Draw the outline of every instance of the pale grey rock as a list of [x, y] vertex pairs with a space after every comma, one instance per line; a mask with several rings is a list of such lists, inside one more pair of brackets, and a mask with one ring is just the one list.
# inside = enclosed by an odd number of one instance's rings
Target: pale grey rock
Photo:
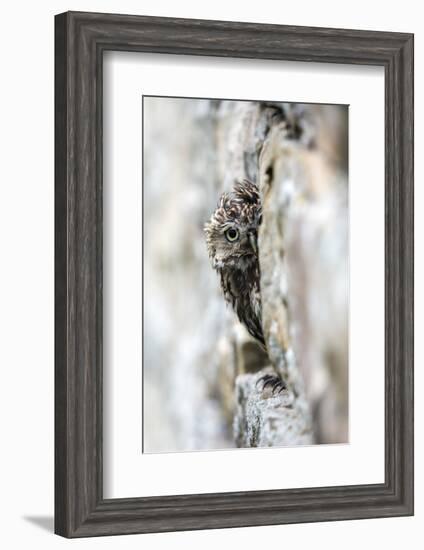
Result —
[[259, 379], [266, 373], [273, 373], [272, 369], [268, 368], [255, 374], [247, 374], [238, 376], [236, 383], [236, 413], [234, 419], [234, 431], [236, 443], [240, 447], [263, 447], [309, 445], [313, 443], [312, 425], [309, 408], [304, 398], [296, 395], [290, 387], [274, 395], [269, 387], [262, 390], [263, 382]]
[[[144, 342], [145, 424], [145, 450], [149, 452], [211, 449], [250, 446], [294, 445], [347, 441], [348, 274], [348, 235], [346, 157], [346, 110], [321, 106], [294, 106], [281, 103], [262, 105], [254, 102], [194, 101], [187, 99], [145, 98], [144, 175], [144, 254], [145, 338]], [[204, 243], [203, 224], [209, 218], [221, 193], [231, 188], [235, 180], [247, 177], [259, 182], [264, 204], [263, 225], [260, 234], [261, 287], [265, 335], [270, 357], [264, 355], [223, 301], [216, 274], [211, 268]], [[274, 398], [255, 384], [259, 375], [272, 370], [280, 373], [288, 386], [284, 394]]]

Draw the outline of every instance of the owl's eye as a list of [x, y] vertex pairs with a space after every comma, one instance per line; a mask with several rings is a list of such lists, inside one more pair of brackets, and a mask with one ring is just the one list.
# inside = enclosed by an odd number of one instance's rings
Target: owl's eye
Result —
[[226, 239], [230, 242], [233, 242], [237, 240], [239, 236], [239, 234], [238, 230], [234, 228], [231, 228], [225, 231], [225, 235]]

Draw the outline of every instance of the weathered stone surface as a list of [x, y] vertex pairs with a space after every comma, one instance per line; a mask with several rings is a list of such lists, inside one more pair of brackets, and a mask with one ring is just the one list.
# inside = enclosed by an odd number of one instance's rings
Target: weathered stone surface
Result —
[[236, 413], [234, 419], [234, 433], [236, 444], [240, 447], [262, 447], [300, 445], [308, 445], [313, 443], [312, 425], [309, 408], [305, 399], [294, 393], [291, 387], [273, 396], [272, 391], [269, 387], [262, 391], [263, 382], [259, 379], [265, 374], [274, 372], [270, 367], [255, 374], [238, 375], [236, 382]]
[[[306, 142], [290, 139], [284, 122], [272, 126], [262, 149], [259, 164], [261, 189], [264, 213], [259, 242], [261, 271], [261, 291], [264, 327], [271, 359], [285, 380], [301, 387], [301, 394], [306, 381], [307, 398], [314, 413], [314, 431], [317, 442], [347, 442], [348, 382], [348, 191], [346, 173], [342, 170], [345, 142], [343, 111], [332, 108], [305, 107], [307, 113], [301, 113], [301, 121], [305, 114], [310, 136]], [[288, 350], [293, 354], [297, 367], [291, 369], [287, 357]], [[334, 132], [328, 133], [329, 126]]]
[[[348, 259], [346, 110], [319, 106], [296, 106], [247, 102], [193, 101], [186, 99], [145, 98], [144, 209], [145, 329], [144, 347], [145, 451], [195, 450], [247, 446], [290, 445], [347, 441]], [[224, 303], [217, 278], [210, 265], [204, 240], [203, 223], [208, 219], [221, 193], [245, 176], [260, 183], [264, 212], [259, 239], [264, 328], [269, 357], [260, 350]], [[258, 378], [270, 370], [280, 372], [288, 389], [274, 398], [255, 384]]]

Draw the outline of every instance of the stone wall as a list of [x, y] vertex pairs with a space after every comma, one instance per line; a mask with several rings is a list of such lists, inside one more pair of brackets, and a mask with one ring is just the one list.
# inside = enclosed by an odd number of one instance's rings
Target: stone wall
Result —
[[[145, 209], [144, 261], [145, 331], [144, 397], [145, 451], [208, 449], [238, 446], [263, 446], [347, 442], [348, 264], [347, 108], [244, 102], [147, 98], [144, 105], [144, 190]], [[259, 183], [263, 204], [263, 220], [259, 237], [264, 330], [269, 356], [261, 351], [223, 302], [217, 277], [209, 265], [202, 229], [222, 191], [230, 189], [235, 180], [247, 177]], [[257, 380], [265, 373], [277, 370], [288, 386], [279, 396], [263, 390]]]

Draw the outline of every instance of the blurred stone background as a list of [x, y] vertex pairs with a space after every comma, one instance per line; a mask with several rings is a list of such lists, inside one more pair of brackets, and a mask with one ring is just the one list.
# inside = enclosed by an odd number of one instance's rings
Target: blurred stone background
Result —
[[[313, 105], [144, 97], [143, 207], [144, 217], [144, 348], [143, 396], [144, 452], [164, 452], [232, 448], [238, 446], [261, 446], [348, 442], [348, 184], [347, 179], [348, 111], [346, 106]], [[220, 194], [245, 177], [258, 182], [265, 210], [259, 238], [264, 327], [269, 357], [261, 351], [223, 301], [217, 276], [210, 265], [202, 228], [215, 208]], [[258, 390], [257, 379], [265, 372], [277, 370], [287, 382], [287, 391], [277, 397]]]

